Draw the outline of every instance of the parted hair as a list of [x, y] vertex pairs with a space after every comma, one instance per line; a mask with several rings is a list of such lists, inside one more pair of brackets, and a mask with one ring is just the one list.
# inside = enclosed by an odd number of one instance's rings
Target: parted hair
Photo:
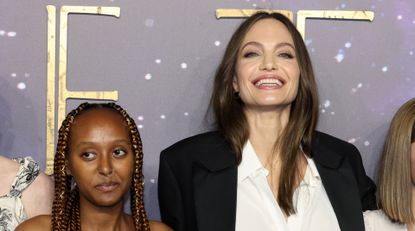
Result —
[[72, 176], [68, 174], [66, 162], [69, 154], [69, 142], [71, 134], [71, 127], [76, 118], [84, 112], [100, 108], [108, 108], [119, 114], [124, 120], [129, 132], [133, 152], [135, 156], [134, 161], [134, 167], [130, 189], [130, 195], [131, 213], [136, 231], [150, 231], [149, 224], [144, 206], [144, 188], [142, 168], [143, 164], [142, 142], [136, 125], [134, 121], [122, 107], [114, 103], [96, 104], [83, 103], [69, 113], [68, 113], [59, 130], [57, 147], [54, 162], [55, 196], [52, 209], [52, 231], [81, 231], [81, 224], [79, 206], [79, 191], [77, 187], [72, 187]]
[[311, 145], [313, 136], [318, 120], [318, 97], [317, 88], [310, 58], [302, 37], [290, 20], [282, 14], [278, 13], [259, 12], [246, 19], [237, 29], [234, 33], [229, 42], [221, 62], [216, 71], [213, 87], [213, 91], [210, 104], [215, 116], [217, 128], [223, 135], [236, 155], [236, 160], [238, 164], [242, 161], [242, 150], [249, 137], [249, 127], [244, 112], [244, 104], [238, 96], [233, 87], [233, 83], [236, 72], [235, 69], [237, 60], [243, 40], [250, 29], [256, 22], [266, 19], [274, 19], [282, 23], [288, 30], [291, 35], [294, 42], [296, 56], [300, 71], [299, 86], [297, 95], [291, 106], [289, 121], [274, 145], [276, 152], [280, 151], [281, 155], [281, 166], [277, 201], [287, 215], [295, 213], [292, 200], [295, 189], [295, 185], [299, 178], [299, 161], [302, 154], [299, 147], [302, 147], [305, 154], [311, 157]]
[[411, 143], [415, 142], [415, 97], [400, 107], [392, 119], [385, 141], [378, 174], [378, 205], [392, 221], [407, 224], [415, 222], [414, 215], [411, 209], [412, 199], [413, 201], [411, 190], [413, 186], [413, 180], [411, 176]]

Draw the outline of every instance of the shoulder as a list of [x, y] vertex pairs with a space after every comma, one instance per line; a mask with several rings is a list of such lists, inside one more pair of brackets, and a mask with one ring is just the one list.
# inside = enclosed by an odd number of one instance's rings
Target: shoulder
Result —
[[160, 157], [160, 169], [168, 163], [168, 165], [177, 170], [185, 172], [191, 171], [191, 163], [198, 164], [212, 171], [220, 170], [232, 166], [236, 166], [236, 161], [235, 156], [229, 145], [221, 134], [220, 132], [215, 131], [213, 132], [209, 132], [193, 136], [180, 141], [162, 151]]
[[161, 222], [157, 221], [149, 221], [150, 229], [152, 231], [173, 231], [173, 229], [172, 229], [168, 226]]
[[[20, 166], [17, 162], [10, 159], [1, 155], [0, 156], [0, 167], [1, 165], [0, 172], [0, 177], [1, 175], [0, 181], [0, 185], [4, 186], [5, 185], [9, 185], [9, 186], [6, 187], [0, 190], [0, 194], [4, 194], [8, 192], [10, 188], [10, 183], [11, 184], [14, 178], [15, 178]], [[3, 193], [3, 189], [5, 190]]]
[[175, 143], [164, 150], [165, 151], [169, 151], [188, 148], [192, 146], [198, 146], [209, 145], [218, 141], [220, 141], [224, 140], [223, 136], [217, 131], [210, 131], [212, 132], [208, 132], [199, 134], [186, 138]]
[[42, 172], [39, 172], [39, 174], [27, 190], [28, 191], [36, 192], [41, 191], [39, 192], [46, 193], [44, 192], [51, 193], [49, 192], [53, 191], [54, 185], [52, 180], [49, 176]]
[[[14, 168], [19, 167], [19, 164], [15, 161], [2, 155], [0, 155], [0, 163], [2, 163], [2, 170], [7, 169], [10, 167]], [[3, 165], [3, 164], [7, 164], [8, 165]]]
[[0, 166], [2, 166], [0, 169], [0, 173], [2, 176], [5, 175], [11, 174], [14, 176], [18, 171], [20, 166], [17, 162], [13, 160], [8, 158], [1, 155], [0, 156]]
[[15, 231], [44, 231], [51, 230], [51, 216], [49, 215], [41, 215], [27, 220], [22, 223], [17, 227]]
[[356, 150], [355, 146], [354, 145], [350, 143], [333, 136], [322, 132], [316, 131], [315, 134], [314, 141], [315, 139], [314, 145], [318, 145], [325, 146], [326, 148], [339, 150], [340, 149], [344, 149], [349, 150], [351, 149]]
[[22, 200], [28, 217], [31, 217], [43, 214], [50, 214], [51, 212], [52, 205], [54, 194], [54, 184], [50, 177], [41, 171], [35, 179], [29, 186], [22, 194]]
[[179, 141], [165, 149], [161, 152], [162, 157], [168, 154], [169, 156], [174, 155], [170, 153], [175, 153], [175, 155], [179, 155], [182, 153], [188, 153], [194, 151], [202, 151], [207, 149], [211, 150], [211, 149], [216, 147], [221, 146], [226, 143], [224, 138], [220, 133], [216, 131], [211, 131], [213, 132], [208, 132], [189, 137], [185, 139]]
[[386, 215], [382, 210], [373, 210], [371, 211], [365, 211], [363, 214], [365, 225], [365, 230], [369, 231], [373, 230], [380, 231], [406, 231], [406, 229], [405, 225], [397, 223], [392, 222]]
[[325, 133], [320, 132], [316, 131], [315, 136], [313, 140], [312, 147], [312, 154], [315, 160], [319, 163], [327, 167], [336, 168], [342, 163], [344, 159], [347, 159], [352, 165], [359, 164], [362, 162], [360, 154], [358, 150], [354, 145], [350, 143]]
[[340, 156], [342, 157], [347, 156], [360, 156], [360, 154], [357, 148], [352, 144], [338, 138], [322, 132], [316, 131], [312, 146], [312, 150], [315, 152], [326, 153], [335, 153]]

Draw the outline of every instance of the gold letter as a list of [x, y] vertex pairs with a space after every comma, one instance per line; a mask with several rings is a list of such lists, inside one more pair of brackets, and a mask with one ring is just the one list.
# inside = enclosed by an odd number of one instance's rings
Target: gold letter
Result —
[[373, 21], [374, 17], [374, 12], [372, 11], [348, 11], [328, 10], [301, 10], [297, 12], [297, 28], [301, 35], [302, 35], [303, 39], [305, 39], [305, 21], [307, 18], [330, 19], [345, 20], [349, 19], [350, 20], [364, 20]]
[[47, 5], [48, 21], [47, 32], [48, 30], [47, 39], [47, 97], [46, 108], [47, 106], [46, 119], [46, 168], [45, 172], [48, 174], [52, 174], [53, 170], [54, 152], [54, 142], [55, 120], [55, 66], [56, 38], [56, 10], [55, 6], [51, 5]]
[[[62, 6], [60, 11], [59, 56], [59, 76], [58, 99], [58, 126], [60, 126], [65, 116], [66, 106], [66, 100], [70, 98], [75, 99], [87, 99], [110, 100], [118, 101], [118, 91], [109, 91], [105, 92], [93, 91], [71, 91], [67, 89], [66, 81], [67, 59], [67, 37], [68, 15], [70, 13], [109, 15], [119, 17], [120, 13], [120, 7], [84, 6]], [[55, 70], [56, 24], [56, 10], [55, 6], [47, 5], [48, 17], [48, 48], [47, 93], [47, 112], [46, 157], [46, 173], [52, 174], [53, 170], [54, 151], [55, 111]]]
[[238, 18], [249, 17], [254, 14], [258, 12], [266, 12], [270, 13], [275, 12], [280, 13], [284, 15], [292, 21], [293, 21], [293, 15], [292, 11], [286, 10], [274, 10], [256, 9], [217, 9], [216, 11], [216, 15], [217, 19], [224, 18]]
[[60, 39], [59, 62], [59, 85], [58, 108], [58, 125], [60, 126], [65, 116], [66, 106], [66, 99], [70, 98], [83, 99], [90, 99], [111, 100], [118, 101], [118, 91], [104, 92], [95, 92], [91, 91], [87, 92], [83, 91], [69, 91], [66, 86], [66, 79], [67, 57], [67, 30], [68, 14], [71, 13], [97, 14], [108, 15], [119, 17], [120, 13], [120, 7], [111, 7], [89, 6], [62, 6], [60, 14]]

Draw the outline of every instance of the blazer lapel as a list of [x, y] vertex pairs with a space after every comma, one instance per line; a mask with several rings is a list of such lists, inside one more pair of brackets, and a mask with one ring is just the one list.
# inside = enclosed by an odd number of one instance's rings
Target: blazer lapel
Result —
[[313, 155], [326, 192], [336, 215], [340, 227], [342, 231], [364, 231], [364, 223], [363, 221], [361, 204], [359, 203], [360, 199], [354, 174], [351, 170], [350, 164], [346, 161], [344, 161], [344, 157], [337, 153], [325, 148], [324, 144], [313, 145]]
[[236, 204], [237, 182], [237, 168], [235, 156], [226, 143], [223, 140], [209, 150], [205, 150], [199, 161], [194, 163], [193, 170], [193, 180], [195, 207], [198, 231], [228, 231], [235, 230]]

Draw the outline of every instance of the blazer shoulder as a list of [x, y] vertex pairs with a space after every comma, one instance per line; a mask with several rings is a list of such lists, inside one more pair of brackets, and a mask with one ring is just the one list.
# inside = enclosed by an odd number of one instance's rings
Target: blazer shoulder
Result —
[[190, 163], [198, 163], [212, 171], [217, 171], [232, 166], [236, 164], [235, 156], [229, 145], [219, 131], [214, 131], [196, 135], [177, 142], [161, 152], [160, 159], [160, 163], [164, 163], [168, 162], [172, 165], [179, 166], [187, 165]]
[[361, 160], [360, 152], [358, 150], [354, 145], [350, 143], [335, 137], [322, 132], [316, 131], [312, 147], [312, 154], [315, 160], [319, 163], [331, 168], [336, 168], [342, 163], [344, 159], [348, 159], [349, 161], [353, 162]]
[[318, 131], [316, 131], [315, 136], [315, 140], [314, 145], [323, 146], [324, 146], [329, 149], [340, 153], [346, 153], [351, 151], [355, 152], [358, 151], [356, 147], [352, 144], [348, 142], [328, 134]]
[[202, 150], [206, 148], [212, 148], [212, 146], [216, 146], [217, 144], [222, 143], [225, 141], [222, 135], [217, 131], [210, 131], [212, 132], [208, 132], [195, 135], [184, 139], [179, 141], [168, 147], [162, 151], [162, 155], [165, 153], [181, 153], [196, 150]]

